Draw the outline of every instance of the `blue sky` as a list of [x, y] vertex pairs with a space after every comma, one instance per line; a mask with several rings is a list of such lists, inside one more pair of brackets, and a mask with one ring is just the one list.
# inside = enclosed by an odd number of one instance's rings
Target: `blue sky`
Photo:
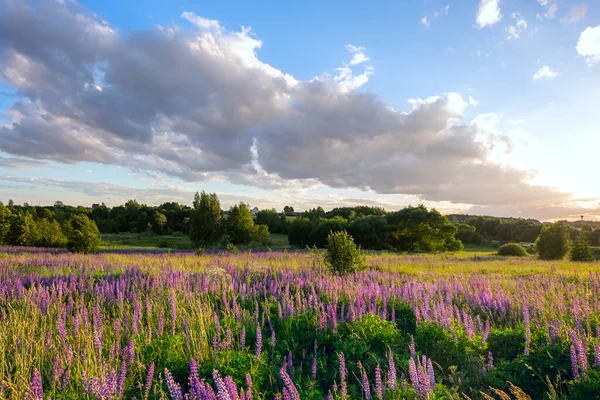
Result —
[[[300, 209], [322, 204], [325, 208], [364, 203], [396, 208], [421, 202], [448, 212], [467, 212], [555, 219], [583, 214], [600, 216], [600, 186], [595, 183], [595, 156], [600, 144], [600, 117], [595, 109], [600, 102], [600, 3], [592, 1], [529, 0], [334, 2], [229, 2], [165, 1], [126, 2], [106, 0], [21, 2], [0, 0], [0, 35], [9, 39], [0, 42], [0, 108], [3, 127], [0, 131], [0, 200], [47, 204], [59, 199], [69, 203], [86, 205], [93, 202], [121, 203], [132, 196], [150, 204], [170, 200], [191, 202], [190, 192], [203, 189], [219, 192], [227, 206], [239, 200], [263, 207], [293, 205]], [[203, 41], [196, 53], [185, 54], [176, 46], [193, 44]], [[82, 45], [76, 37], [88, 35], [90, 40]], [[174, 48], [160, 47], [167, 37]], [[218, 75], [218, 70], [229, 71], [231, 77]], [[173, 57], [172, 67], [162, 60]]]

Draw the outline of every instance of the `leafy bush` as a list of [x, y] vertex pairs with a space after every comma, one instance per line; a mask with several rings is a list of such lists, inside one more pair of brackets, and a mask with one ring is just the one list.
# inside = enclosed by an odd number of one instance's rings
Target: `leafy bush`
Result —
[[353, 273], [365, 267], [365, 265], [360, 253], [360, 248], [356, 246], [352, 237], [345, 231], [333, 232], [328, 235], [328, 246], [324, 261], [326, 265], [333, 273], [341, 275], [349, 273]]
[[571, 261], [592, 261], [595, 259], [595, 255], [592, 252], [586, 239], [581, 234], [575, 242], [574, 242], [569, 256]]
[[545, 225], [542, 229], [536, 241], [536, 248], [541, 259], [552, 260], [563, 259], [569, 250], [570, 228], [565, 224], [559, 222], [557, 223]]
[[65, 235], [67, 238], [67, 247], [70, 251], [86, 253], [96, 253], [101, 242], [99, 230], [95, 223], [86, 216], [82, 214], [76, 214], [65, 224], [64, 231]]
[[506, 243], [499, 248], [497, 254], [501, 256], [510, 256], [523, 257], [528, 255], [526, 249], [521, 245], [517, 243]]

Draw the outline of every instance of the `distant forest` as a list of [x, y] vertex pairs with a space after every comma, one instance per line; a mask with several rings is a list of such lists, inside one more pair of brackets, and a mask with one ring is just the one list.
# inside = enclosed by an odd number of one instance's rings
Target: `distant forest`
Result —
[[[266, 209], [253, 213], [255, 224], [267, 226], [269, 233], [287, 234], [290, 244], [299, 247], [325, 247], [328, 232], [346, 230], [353, 236], [356, 242], [366, 249], [400, 249], [410, 251], [454, 250], [457, 246], [452, 240], [457, 239], [464, 244], [478, 245], [513, 241], [534, 243], [544, 223], [534, 219], [508, 218], [454, 214], [443, 216], [435, 210], [419, 206], [391, 212], [379, 207], [364, 206], [340, 207], [327, 211], [320, 207], [301, 212], [296, 212], [292, 206], [287, 206], [281, 211]], [[89, 207], [74, 207], [57, 200], [53, 206], [16, 205], [11, 201], [5, 206], [0, 203], [0, 230], [3, 219], [11, 215], [23, 215], [47, 227], [50, 223], [61, 226], [75, 214], [84, 214], [94, 221], [101, 233], [134, 233], [151, 232], [157, 235], [165, 235], [177, 233], [188, 235], [192, 233], [194, 207], [169, 201], [158, 206], [143, 205], [134, 200], [129, 200], [125, 204], [113, 207], [100, 204]], [[600, 245], [600, 221], [565, 221], [571, 228], [571, 236], [574, 240], [582, 234], [590, 245]], [[227, 219], [229, 211], [221, 211], [223, 219]]]

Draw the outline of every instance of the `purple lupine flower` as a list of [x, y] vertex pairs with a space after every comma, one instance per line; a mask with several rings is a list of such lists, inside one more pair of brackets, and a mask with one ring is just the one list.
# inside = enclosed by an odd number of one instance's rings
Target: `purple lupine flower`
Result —
[[406, 391], [407, 389], [407, 384], [405, 375], [402, 371], [400, 379], [401, 383], [401, 387], [402, 391]]
[[198, 370], [196, 361], [192, 358], [189, 365], [190, 369], [189, 382], [190, 389], [194, 398], [201, 398], [202, 387], [201, 386]]
[[409, 361], [409, 376], [411, 384], [412, 384], [416, 391], [419, 391], [420, 386], [419, 377], [417, 371], [417, 366], [416, 366], [414, 358], [410, 358]]
[[529, 355], [529, 348], [531, 340], [531, 336], [530, 319], [528, 302], [526, 301], [525, 300], [523, 307], [523, 313], [525, 328], [525, 349], [524, 353], [525, 355]]
[[227, 387], [227, 391], [229, 395], [232, 400], [236, 400], [240, 398], [238, 392], [237, 387], [231, 376], [227, 376], [224, 380], [225, 386]]
[[175, 382], [171, 373], [166, 369], [165, 369], [164, 373], [167, 386], [169, 393], [171, 396], [173, 400], [184, 400], [180, 385]]
[[397, 371], [395, 365], [394, 358], [393, 360], [393, 355], [390, 350], [388, 357], [389, 369], [387, 379], [388, 383], [388, 387], [392, 389], [397, 389]]
[[164, 329], [165, 318], [164, 317], [164, 311], [161, 307], [159, 314], [158, 327], [158, 335], [161, 336], [163, 335]]
[[488, 352], [488, 360], [487, 367], [488, 371], [492, 369], [493, 369], [494, 365], [493, 364], [494, 361], [492, 351]]
[[33, 373], [31, 377], [30, 384], [30, 389], [34, 400], [43, 400], [44, 396], [43, 394], [42, 379], [40, 372], [36, 368]]
[[300, 396], [298, 391], [292, 380], [283, 367], [280, 371], [280, 375], [284, 383], [285, 388], [286, 388], [290, 395], [290, 400], [300, 400]]
[[597, 340], [594, 346], [594, 367], [600, 367], [600, 341]]
[[240, 335], [240, 347], [242, 350], [245, 349], [246, 345], [246, 330], [243, 326]]
[[148, 399], [153, 382], [154, 372], [155, 367], [153, 361], [149, 366], [148, 368], [146, 380], [145, 385], [144, 395], [144, 399]]
[[176, 310], [176, 300], [175, 291], [172, 291], [171, 294], [170, 298], [171, 310], [171, 331], [172, 336], [175, 336], [175, 331], [177, 315]]
[[489, 319], [486, 319], [486, 322], [485, 327], [482, 333], [482, 338], [481, 345], [484, 346], [490, 333], [491, 327]]
[[257, 359], [260, 359], [262, 350], [262, 334], [261, 330], [260, 325], [257, 324], [256, 333], [256, 355]]
[[270, 344], [272, 348], [275, 347], [276, 343], [276, 338], [275, 331], [273, 330], [271, 330], [271, 333]]
[[430, 387], [433, 388], [435, 387], [435, 375], [431, 359], [427, 359], [427, 374], [429, 379]]
[[375, 389], [378, 399], [383, 400], [383, 387], [382, 374], [381, 369], [379, 363], [378, 363], [375, 370]]
[[409, 348], [410, 354], [412, 359], [416, 360], [416, 349], [414, 339], [414, 337], [411, 337], [411, 342], [409, 346]]
[[227, 387], [225, 383], [221, 377], [220, 378], [218, 370], [213, 370], [213, 378], [217, 387], [218, 395], [218, 399], [221, 400], [233, 400], [231, 397]]
[[579, 381], [579, 371], [578, 360], [574, 345], [570, 345], [570, 355], [572, 371], [573, 378], [575, 381]]
[[340, 394], [342, 400], [345, 400], [347, 395], [347, 373], [344, 353], [338, 353], [339, 363], [339, 368], [340, 380], [341, 390]]
[[330, 390], [328, 393], [327, 400], [334, 400], [334, 398]]
[[54, 361], [51, 376], [51, 380], [52, 384], [56, 384], [60, 379], [62, 371], [61, 365], [61, 361], [58, 355], [56, 355]]
[[366, 372], [362, 366], [359, 361], [359, 366], [361, 370], [362, 382], [363, 388], [363, 392], [366, 399], [372, 399], [371, 394], [369, 381]]
[[317, 375], [317, 360], [316, 355], [313, 359], [311, 371], [311, 380], [315, 380]]
[[127, 373], [127, 364], [126, 362], [122, 362], [120, 368], [120, 372], [117, 384], [117, 392], [118, 397], [122, 398], [125, 390], [125, 386]]

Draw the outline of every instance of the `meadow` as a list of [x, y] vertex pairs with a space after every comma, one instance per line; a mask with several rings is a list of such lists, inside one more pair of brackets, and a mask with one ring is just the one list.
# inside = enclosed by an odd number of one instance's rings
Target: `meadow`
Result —
[[0, 247], [0, 398], [13, 399], [365, 399], [600, 399], [600, 263], [545, 262], [532, 258], [500, 258], [487, 253], [427, 255], [368, 254], [367, 270], [343, 277], [332, 275], [325, 269], [319, 252], [289, 252], [194, 254], [72, 254], [65, 251]]

